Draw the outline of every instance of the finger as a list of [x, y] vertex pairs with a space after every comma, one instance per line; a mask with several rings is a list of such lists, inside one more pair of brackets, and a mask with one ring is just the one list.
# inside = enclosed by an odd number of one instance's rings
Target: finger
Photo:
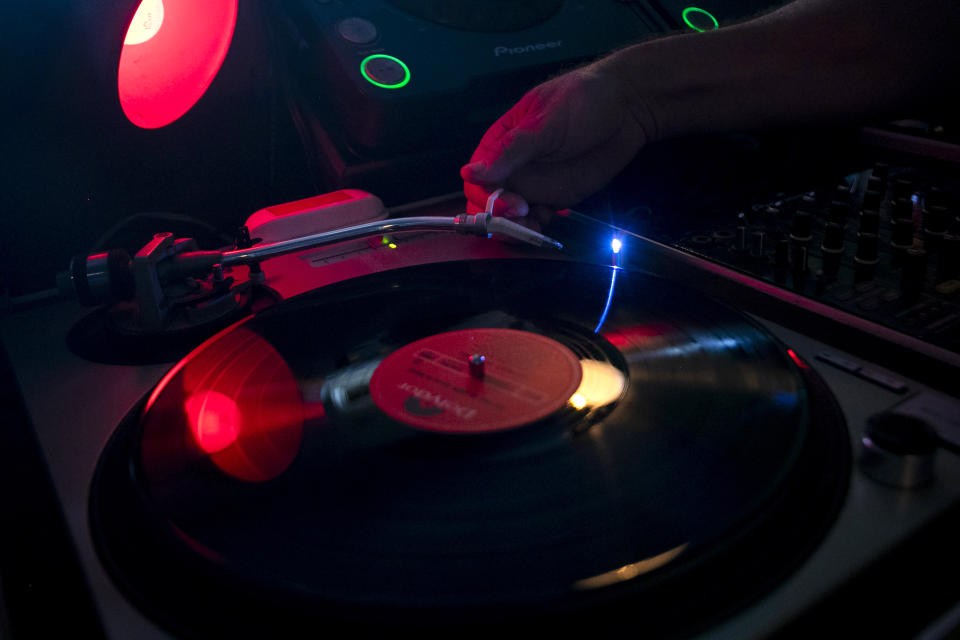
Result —
[[529, 211], [529, 206], [526, 200], [518, 194], [508, 191], [503, 191], [494, 204], [493, 214], [506, 217], [523, 217], [527, 215]]
[[536, 131], [520, 128], [514, 128], [493, 141], [486, 143], [482, 140], [478, 150], [478, 159], [463, 167], [461, 174], [466, 181], [487, 185], [501, 185], [518, 169], [536, 160], [544, 154], [544, 145], [541, 137]]
[[464, 187], [464, 194], [467, 200], [467, 213], [473, 214], [484, 211], [486, 202], [490, 192], [485, 188], [479, 185], [465, 182]]
[[618, 145], [594, 148], [573, 158], [558, 162], [539, 162], [518, 170], [506, 185], [512, 192], [522, 193], [530, 203], [550, 205], [554, 210], [573, 206], [607, 184], [634, 157], [642, 142], [629, 136], [622, 145]]
[[[530, 207], [526, 200], [518, 194], [504, 190], [494, 203], [494, 215], [509, 217], [522, 217], [527, 215]], [[491, 191], [480, 185], [465, 183], [464, 188], [464, 193], [467, 199], [467, 212], [472, 214], [481, 212], [486, 210], [486, 204]]]

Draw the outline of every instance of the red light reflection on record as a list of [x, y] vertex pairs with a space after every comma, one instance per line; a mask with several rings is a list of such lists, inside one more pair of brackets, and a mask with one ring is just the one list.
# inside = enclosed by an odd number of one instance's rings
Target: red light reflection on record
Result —
[[118, 70], [118, 95], [123, 112], [134, 125], [149, 129], [163, 127], [184, 115], [206, 92], [224, 61], [232, 39], [237, 16], [237, 0], [143, 0], [128, 29], [121, 52]]
[[636, 325], [619, 327], [614, 331], [610, 331], [602, 333], [603, 337], [614, 346], [621, 349], [631, 346], [639, 346], [648, 345], [650, 341], [673, 331], [669, 326], [653, 324], [646, 325]]
[[212, 454], [226, 449], [237, 441], [241, 426], [241, 415], [237, 403], [223, 394], [215, 391], [202, 391], [188, 396], [185, 405], [188, 421], [197, 444], [207, 453]]
[[805, 361], [798, 356], [794, 350], [788, 348], [787, 352], [789, 356], [798, 367], [802, 369], [806, 369], [810, 367]]
[[305, 417], [303, 404], [296, 378], [281, 355], [261, 336], [242, 325], [226, 330], [196, 351], [167, 377], [147, 404], [144, 433], [144, 453], [157, 462], [157, 457], [173, 456], [167, 464], [179, 465], [175, 452], [185, 446], [190, 457], [190, 451], [208, 458], [222, 471], [237, 479], [250, 482], [262, 482], [277, 477], [290, 466], [300, 448]]

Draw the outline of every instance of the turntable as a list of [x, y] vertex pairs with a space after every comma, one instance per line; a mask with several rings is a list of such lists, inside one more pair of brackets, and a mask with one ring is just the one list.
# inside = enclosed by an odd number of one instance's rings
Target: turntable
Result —
[[[130, 356], [122, 365], [94, 349], [83, 356], [65, 338], [89, 315], [73, 303], [60, 302], [3, 318], [3, 339], [101, 628], [108, 638], [280, 636], [306, 627], [342, 631], [410, 629], [432, 632], [516, 629], [602, 631], [638, 627], [656, 636], [758, 637], [821, 628], [832, 602], [859, 602], [848, 590], [888, 554], [954, 514], [960, 497], [960, 463], [942, 448], [956, 446], [958, 398], [855, 353], [703, 295], [694, 277], [680, 281], [655, 274], [689, 275], [665, 246], [574, 212], [558, 218], [551, 232], [567, 249], [536, 248], [417, 228], [384, 230], [389, 221], [369, 222], [373, 237], [257, 258], [257, 284], [274, 292], [254, 314], [226, 315], [184, 346]], [[460, 204], [453, 200], [427, 210], [454, 219]], [[869, 427], [867, 455], [861, 440]]]

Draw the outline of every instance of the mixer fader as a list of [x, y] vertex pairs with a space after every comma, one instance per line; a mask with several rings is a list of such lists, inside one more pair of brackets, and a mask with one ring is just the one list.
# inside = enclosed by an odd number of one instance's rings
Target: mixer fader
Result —
[[960, 352], [960, 182], [945, 169], [876, 162], [871, 167], [809, 192], [788, 194], [729, 213], [724, 223], [711, 228], [690, 230], [670, 238], [657, 238], [674, 247], [731, 268], [758, 279], [953, 352]]

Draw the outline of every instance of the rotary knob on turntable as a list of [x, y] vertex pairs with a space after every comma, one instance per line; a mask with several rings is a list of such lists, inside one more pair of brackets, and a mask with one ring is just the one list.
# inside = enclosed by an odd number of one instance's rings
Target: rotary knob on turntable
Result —
[[934, 476], [934, 461], [940, 438], [930, 424], [913, 416], [891, 412], [875, 414], [869, 419], [862, 441], [860, 464], [861, 470], [870, 478], [882, 484], [904, 489], [920, 488], [930, 483]]

